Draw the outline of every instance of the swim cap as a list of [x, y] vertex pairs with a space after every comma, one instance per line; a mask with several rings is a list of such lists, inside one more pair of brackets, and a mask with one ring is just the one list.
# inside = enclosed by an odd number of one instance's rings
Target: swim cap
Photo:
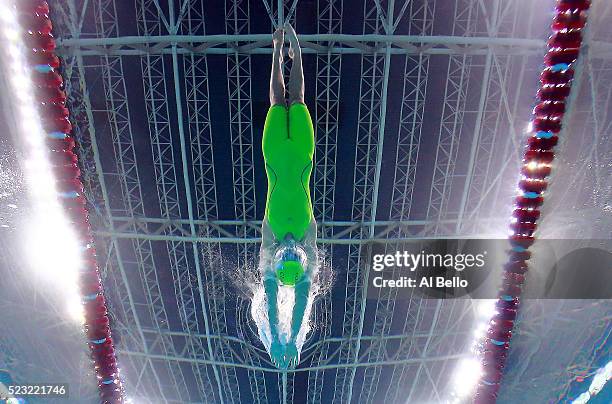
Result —
[[294, 286], [300, 279], [304, 273], [304, 268], [306, 261], [306, 255], [303, 249], [293, 243], [286, 243], [288, 244], [283, 246], [275, 253], [275, 265], [274, 265], [277, 276], [281, 283], [286, 286]]
[[305, 272], [301, 264], [297, 261], [285, 261], [280, 263], [279, 262], [279, 267], [276, 272], [278, 278], [283, 285], [288, 286], [295, 286]]

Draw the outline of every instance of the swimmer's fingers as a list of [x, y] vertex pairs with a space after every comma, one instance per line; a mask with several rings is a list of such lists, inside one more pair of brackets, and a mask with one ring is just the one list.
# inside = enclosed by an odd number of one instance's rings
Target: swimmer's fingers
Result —
[[285, 348], [277, 341], [276, 341], [274, 342], [273, 342], [270, 348], [270, 354], [271, 362], [278, 368], [282, 368], [284, 365]]
[[287, 359], [288, 365], [289, 367], [293, 369], [294, 368], [298, 365], [299, 361], [299, 354], [296, 346], [295, 343], [290, 343], [286, 348], [288, 360]]

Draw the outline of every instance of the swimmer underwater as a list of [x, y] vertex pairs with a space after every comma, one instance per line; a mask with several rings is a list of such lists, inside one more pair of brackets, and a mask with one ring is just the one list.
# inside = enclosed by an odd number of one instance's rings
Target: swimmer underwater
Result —
[[[264, 126], [262, 146], [268, 183], [266, 207], [262, 227], [262, 242], [260, 252], [259, 270], [262, 276], [265, 294], [269, 332], [267, 348], [274, 365], [281, 369], [293, 368], [298, 365], [305, 332], [304, 319], [308, 323], [309, 297], [318, 262], [316, 243], [316, 222], [314, 218], [309, 188], [314, 156], [314, 129], [308, 109], [304, 102], [304, 80], [300, 47], [296, 33], [288, 23], [273, 33], [274, 47], [270, 82], [270, 105]], [[290, 288], [295, 299], [287, 332], [282, 332], [279, 322], [279, 305], [278, 298], [280, 288]], [[288, 54], [292, 61], [288, 90], [289, 98], [285, 99], [285, 87], [282, 70], [285, 33], [289, 42]]]

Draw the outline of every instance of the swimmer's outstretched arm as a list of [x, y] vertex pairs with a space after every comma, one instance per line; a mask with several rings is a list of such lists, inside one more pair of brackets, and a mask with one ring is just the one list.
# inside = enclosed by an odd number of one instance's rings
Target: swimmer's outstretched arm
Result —
[[295, 286], [295, 302], [292, 315], [291, 330], [291, 336], [285, 348], [285, 367], [294, 368], [299, 364], [300, 358], [300, 353], [297, 348], [296, 344], [298, 335], [303, 324], [304, 317], [309, 295], [311, 282], [309, 278], [301, 281]]
[[262, 225], [262, 242], [260, 252], [260, 269], [263, 274], [263, 283], [264, 289], [267, 299], [267, 309], [268, 319], [271, 337], [270, 354], [271, 359], [274, 365], [280, 368], [286, 367], [284, 348], [280, 343], [279, 332], [279, 322], [277, 301], [278, 289], [278, 281], [270, 267], [270, 259], [269, 255], [275, 248], [274, 237], [268, 223], [267, 217], [264, 217]]
[[316, 246], [316, 223], [313, 217], [305, 236], [304, 241], [304, 245], [308, 258], [309, 265], [305, 272], [303, 279], [296, 284], [294, 292], [295, 302], [292, 314], [291, 329], [291, 333], [289, 341], [286, 348], [286, 358], [287, 364], [291, 369], [298, 365], [300, 358], [300, 353], [298, 352], [296, 344], [298, 335], [302, 328], [309, 297], [314, 274], [318, 265], [318, 260]]
[[270, 355], [272, 361], [274, 365], [280, 368], [284, 368], [288, 365], [285, 356], [285, 347], [280, 343], [278, 325], [278, 312], [277, 301], [278, 285], [277, 280], [272, 277], [268, 277], [264, 279], [264, 287], [267, 297], [268, 315], [268, 319], [270, 327], [271, 338]]
[[272, 270], [270, 267], [270, 257], [269, 255], [274, 248], [274, 236], [268, 222], [267, 215], [262, 222], [262, 242], [260, 250], [260, 269], [263, 274], [263, 279], [264, 289], [268, 302], [268, 316], [270, 324], [271, 335], [273, 340], [278, 340], [278, 315], [277, 304], [278, 284], [276, 276], [272, 274]]
[[299, 332], [301, 328], [304, 317], [305, 310], [307, 305], [309, 295], [311, 283], [310, 279], [304, 279], [295, 285], [295, 303], [292, 315], [291, 331], [291, 335], [290, 342], [295, 343]]
[[265, 292], [267, 296], [268, 305], [268, 317], [270, 325], [270, 329], [272, 341], [279, 341], [278, 326], [278, 313], [277, 304], [278, 284], [277, 280], [271, 277], [264, 278], [264, 286]]
[[306, 252], [308, 265], [303, 278], [295, 286], [295, 303], [292, 315], [291, 332], [290, 342], [295, 343], [303, 322], [306, 308], [308, 301], [314, 271], [318, 265], [318, 260], [316, 246], [316, 235], [317, 229], [316, 222], [313, 217], [309, 226], [305, 233], [303, 246]]

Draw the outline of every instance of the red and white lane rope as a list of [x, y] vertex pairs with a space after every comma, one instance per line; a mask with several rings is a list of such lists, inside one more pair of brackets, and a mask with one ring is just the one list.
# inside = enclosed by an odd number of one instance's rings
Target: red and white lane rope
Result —
[[[29, 163], [27, 167], [28, 175], [34, 184], [35, 203], [39, 205], [43, 217], [55, 217], [51, 228], [66, 227], [71, 231], [56, 234], [73, 234], [75, 241], [73, 248], [77, 256], [78, 286], [82, 300], [84, 329], [92, 360], [102, 403], [125, 403], [124, 393], [112, 340], [106, 303], [97, 262], [95, 249], [77, 157], [74, 151], [75, 143], [66, 102], [62, 76], [59, 72], [60, 61], [55, 53], [55, 40], [51, 32], [53, 27], [49, 14], [49, 5], [43, 0], [0, 0], [5, 43], [8, 53], [5, 61], [9, 66], [9, 78], [17, 95], [15, 99], [22, 116], [15, 120], [23, 126], [23, 138], [27, 141]], [[72, 248], [66, 244], [65, 250]]]
[[558, 0], [555, 9], [555, 13], [551, 27], [553, 32], [548, 41], [548, 50], [545, 56], [545, 66], [540, 77], [540, 87], [537, 93], [537, 103], [533, 111], [533, 117], [530, 127], [531, 136], [527, 140], [519, 184], [520, 194], [516, 197], [512, 217], [510, 242], [511, 248], [508, 253], [508, 261], [504, 268], [503, 280], [495, 305], [495, 310], [478, 350], [481, 368], [481, 374], [474, 397], [474, 403], [481, 404], [495, 403], [500, 386], [507, 357], [510, 341], [517, 316], [521, 294], [531, 255], [529, 249], [534, 242], [534, 234], [540, 214], [540, 207], [544, 202], [543, 194], [547, 187], [554, 155], [553, 149], [557, 142], [566, 108], [566, 100], [570, 93], [576, 64], [582, 42], [590, 0]]

